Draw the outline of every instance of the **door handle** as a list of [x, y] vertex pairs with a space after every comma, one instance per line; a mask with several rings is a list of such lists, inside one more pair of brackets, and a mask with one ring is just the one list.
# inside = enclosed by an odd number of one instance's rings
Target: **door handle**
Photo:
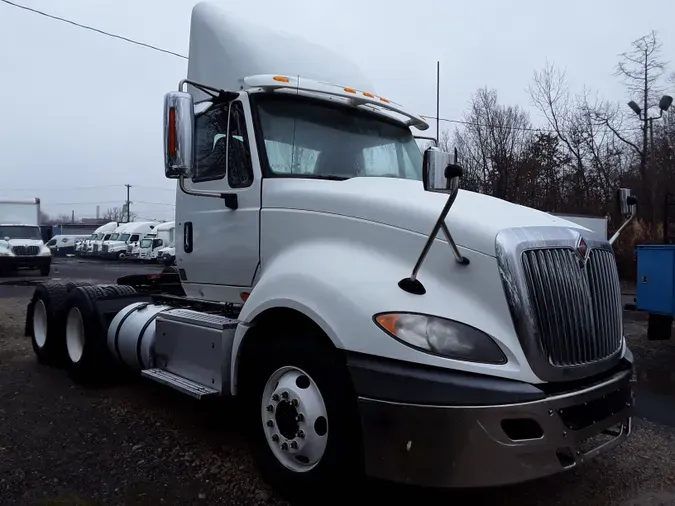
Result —
[[184, 225], [184, 241], [183, 239], [184, 251], [187, 253], [191, 253], [193, 250], [193, 222], [186, 222]]

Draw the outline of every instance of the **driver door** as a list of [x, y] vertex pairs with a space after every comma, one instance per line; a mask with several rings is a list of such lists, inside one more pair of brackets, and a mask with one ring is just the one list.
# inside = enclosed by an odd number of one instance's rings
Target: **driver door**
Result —
[[[179, 190], [177, 194], [177, 212], [176, 216], [178, 236], [176, 252], [178, 268], [183, 270], [185, 289], [193, 295], [216, 300], [225, 300], [224, 292], [218, 287], [237, 287], [246, 288], [252, 285], [259, 257], [260, 177], [255, 178], [250, 134], [253, 130], [250, 119], [245, 112], [248, 107], [245, 95], [241, 100], [213, 105], [195, 117], [195, 168], [192, 180], [185, 183], [188, 189], [220, 193], [222, 198], [189, 195]], [[260, 173], [258, 165], [255, 172]]]

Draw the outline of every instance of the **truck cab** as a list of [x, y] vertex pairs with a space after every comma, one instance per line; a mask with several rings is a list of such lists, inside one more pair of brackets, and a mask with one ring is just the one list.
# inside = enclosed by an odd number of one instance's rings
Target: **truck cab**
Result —
[[139, 243], [141, 239], [151, 232], [158, 223], [156, 222], [131, 222], [120, 225], [115, 231], [108, 241], [104, 241], [100, 257], [110, 259], [123, 259], [129, 256], [133, 252], [133, 247]]
[[22, 200], [0, 200], [0, 272], [10, 272], [19, 269], [38, 269], [42, 276], [47, 276], [50, 272], [52, 258], [50, 249], [44, 243], [40, 224], [40, 199], [35, 198]]
[[[268, 482], [286, 495], [319, 493], [340, 488], [362, 475], [403, 483], [439, 487], [495, 486], [526, 481], [568, 470], [622, 443], [631, 433], [633, 359], [623, 335], [620, 285], [611, 244], [573, 222], [489, 196], [461, 190], [462, 160], [433, 146], [421, 151], [413, 132], [428, 130], [428, 122], [415, 112], [374, 91], [359, 69], [341, 56], [299, 38], [259, 28], [211, 3], [201, 1], [192, 10], [188, 77], [164, 97], [164, 176], [176, 180], [176, 266], [164, 275], [183, 292], [162, 293], [160, 274], [118, 280], [118, 287], [73, 287], [64, 311], [66, 366], [76, 381], [88, 382], [110, 371], [102, 364], [118, 362], [148, 378], [194, 397], [238, 397], [236, 416], [241, 418], [259, 471]], [[38, 294], [28, 311], [35, 328], [41, 329], [35, 308], [46, 299]]]
[[161, 223], [141, 240], [138, 246], [132, 253], [132, 257], [141, 261], [156, 261], [158, 257], [158, 253], [161, 249], [166, 247], [173, 242], [174, 237], [175, 221]]

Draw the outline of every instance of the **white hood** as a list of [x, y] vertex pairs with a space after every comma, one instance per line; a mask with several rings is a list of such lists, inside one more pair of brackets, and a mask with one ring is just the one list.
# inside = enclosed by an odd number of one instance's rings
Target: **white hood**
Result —
[[0, 247], [6, 247], [9, 243], [9, 247], [18, 246], [36, 246], [41, 247], [44, 245], [42, 240], [36, 239], [11, 239], [8, 241], [6, 241], [2, 238], [0, 238]]
[[[430, 233], [447, 199], [447, 195], [424, 191], [422, 182], [402, 179], [364, 177], [338, 181], [306, 179], [270, 178], [263, 181], [263, 208], [296, 209], [342, 215], [384, 224], [426, 235]], [[468, 191], [461, 190], [445, 221], [458, 245], [495, 257], [495, 241], [497, 233], [507, 227], [550, 226], [568, 227], [585, 231], [586, 229], [574, 223], [531, 208], [510, 203], [500, 199]]]

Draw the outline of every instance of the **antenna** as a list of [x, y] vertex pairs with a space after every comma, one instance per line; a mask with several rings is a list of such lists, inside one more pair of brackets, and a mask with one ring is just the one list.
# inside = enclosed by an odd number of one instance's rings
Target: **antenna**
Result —
[[436, 98], [436, 128], [437, 126], [436, 135], [436, 143], [438, 147], [440, 144], [440, 61], [437, 61]]

